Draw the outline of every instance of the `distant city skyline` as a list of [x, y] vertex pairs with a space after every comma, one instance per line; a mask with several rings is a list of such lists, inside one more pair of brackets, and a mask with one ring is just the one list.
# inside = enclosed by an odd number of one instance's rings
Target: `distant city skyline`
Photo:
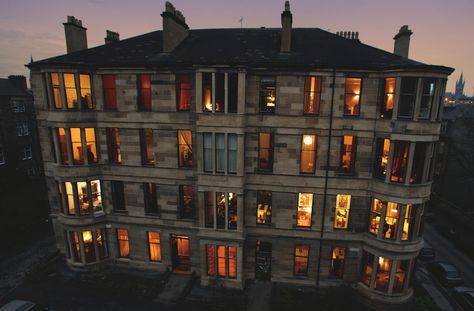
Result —
[[[391, 52], [393, 51], [393, 37], [402, 25], [408, 25], [414, 33], [411, 38], [409, 58], [425, 63], [448, 66], [457, 69], [449, 78], [447, 90], [453, 92], [455, 83], [463, 71], [466, 82], [464, 92], [471, 97], [474, 92], [474, 59], [471, 54], [474, 43], [470, 38], [474, 23], [471, 15], [474, 10], [474, 1], [468, 0], [420, 0], [416, 1], [400, 0], [395, 3], [384, 0], [360, 0], [352, 1], [338, 0], [322, 3], [304, 0], [294, 0], [290, 2], [293, 17], [293, 27], [317, 27], [334, 33], [338, 31], [358, 31], [360, 40], [364, 43]], [[142, 0], [133, 2], [122, 0], [94, 0], [72, 1], [46, 0], [42, 1], [24, 0], [2, 0], [0, 4], [0, 77], [5, 77], [11, 74], [29, 75], [28, 69], [23, 65], [29, 62], [31, 56], [36, 60], [52, 57], [66, 53], [63, 24], [69, 14], [81, 20], [87, 29], [88, 47], [103, 45], [106, 29], [118, 32], [123, 39], [162, 29], [160, 13], [164, 10], [165, 1]], [[265, 27], [280, 27], [280, 15], [284, 7], [284, 1], [263, 0], [258, 2], [248, 0], [232, 1], [204, 0], [190, 3], [183, 0], [171, 1], [178, 10], [182, 11], [191, 29], [214, 28], [241, 28], [240, 18], [243, 17], [242, 26], [246, 28]]]

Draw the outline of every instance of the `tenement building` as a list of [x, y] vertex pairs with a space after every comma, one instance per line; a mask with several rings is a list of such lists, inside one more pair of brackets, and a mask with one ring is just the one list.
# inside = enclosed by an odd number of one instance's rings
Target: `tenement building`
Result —
[[118, 268], [196, 273], [203, 285], [214, 284], [241, 289], [248, 279], [316, 286], [351, 284], [366, 296], [388, 302], [401, 302], [411, 298], [414, 262], [421, 245], [421, 219], [430, 194], [434, 156], [440, 129], [440, 110], [447, 77], [454, 69], [442, 66], [424, 64], [407, 58], [411, 31], [404, 25], [395, 37], [395, 54], [362, 44], [354, 32], [331, 33], [318, 28], [292, 29], [292, 16], [288, 2], [281, 16], [282, 28], [190, 30], [182, 14], [168, 2], [162, 15], [163, 29], [121, 41], [117, 32], [107, 31], [106, 44], [88, 49], [83, 23], [71, 16], [65, 24], [68, 54], [29, 64], [36, 106], [52, 215], [58, 246], [70, 269], [86, 273]]

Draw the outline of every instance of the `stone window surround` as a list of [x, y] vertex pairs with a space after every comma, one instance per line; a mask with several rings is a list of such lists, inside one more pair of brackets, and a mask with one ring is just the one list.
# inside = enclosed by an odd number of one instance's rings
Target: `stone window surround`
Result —
[[[45, 81], [47, 93], [46, 96], [47, 101], [46, 102], [50, 110], [73, 111], [94, 111], [97, 109], [96, 105], [94, 89], [94, 74], [83, 70], [67, 69], [61, 69], [63, 70], [58, 70], [47, 72]], [[67, 108], [66, 94], [64, 80], [64, 74], [74, 74], [75, 85], [77, 100], [78, 109]], [[89, 108], [83, 106], [81, 98], [80, 75], [89, 75], [92, 106], [92, 109], [87, 109]], [[62, 108], [55, 108], [55, 106], [51, 76], [54, 73], [58, 74], [59, 82], [59, 87], [62, 105]]]
[[[83, 265], [94, 264], [101, 261], [106, 260], [109, 256], [108, 234], [106, 227], [99, 227], [97, 228], [85, 228], [79, 229], [75, 228], [72, 230], [66, 229], [64, 230], [66, 243], [67, 245], [66, 250], [69, 263], [76, 265]], [[90, 263], [86, 263], [84, 247], [83, 234], [84, 231], [91, 231], [93, 238], [93, 242], [96, 260]], [[80, 252], [80, 261], [75, 261], [73, 251], [74, 246], [74, 242], [72, 241], [70, 233], [74, 233], [72, 232], [77, 232], [79, 238]], [[100, 229], [102, 232], [102, 238], [104, 243], [105, 251], [105, 255], [103, 259], [101, 259], [99, 253], [99, 249], [97, 241], [97, 237], [96, 232]]]
[[[81, 144], [83, 152], [84, 162], [83, 164], [74, 164], [73, 157], [72, 143], [70, 129], [73, 127], [58, 127], [56, 128], [51, 128], [51, 133], [53, 140], [53, 144], [55, 155], [56, 155], [56, 165], [76, 166], [89, 165], [95, 165], [99, 163], [98, 135], [97, 134], [96, 128], [92, 127], [90, 128], [94, 129], [95, 142], [96, 146], [96, 161], [90, 164], [87, 154], [87, 147], [85, 131], [86, 127], [79, 127], [81, 135]], [[68, 156], [68, 164], [62, 164], [60, 159], [61, 155], [61, 145], [58, 133], [58, 128], [63, 128], [65, 132], [66, 138], [66, 144]]]

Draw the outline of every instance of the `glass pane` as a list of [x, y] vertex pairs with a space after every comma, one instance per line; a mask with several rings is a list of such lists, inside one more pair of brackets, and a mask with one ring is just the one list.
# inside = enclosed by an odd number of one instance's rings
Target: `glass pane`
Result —
[[304, 106], [304, 113], [318, 113], [319, 111], [320, 100], [321, 88], [321, 78], [319, 77], [309, 76], [311, 77], [306, 77], [305, 85]]
[[315, 169], [316, 143], [316, 135], [303, 135], [302, 142], [301, 160], [300, 167], [300, 173], [314, 173]]
[[187, 130], [179, 130], [178, 133], [179, 155], [179, 166], [182, 167], [192, 167], [193, 163], [193, 153], [192, 138], [191, 131]]
[[219, 172], [224, 172], [225, 168], [225, 134], [217, 133], [216, 135], [215, 133], [216, 145], [216, 171]]
[[181, 111], [189, 111], [190, 109], [191, 103], [191, 86], [190, 77], [187, 75], [180, 75], [182, 76], [177, 76], [177, 102], [178, 110]]
[[86, 74], [81, 74], [79, 75], [80, 85], [80, 91], [81, 99], [82, 109], [93, 109], [92, 99], [91, 94], [91, 86], [90, 75]]
[[84, 157], [81, 139], [81, 129], [79, 128], [71, 128], [70, 131], [71, 137], [71, 141], [73, 154], [73, 158], [74, 164], [83, 164], [84, 162]]
[[313, 202], [313, 194], [311, 193], [299, 193], [298, 203], [297, 220], [297, 226], [300, 227], [310, 227], [311, 225], [312, 208]]
[[204, 147], [204, 171], [209, 172], [213, 170], [212, 150], [212, 134], [210, 133], [204, 133], [203, 137], [204, 143], [203, 141]]
[[271, 223], [272, 213], [272, 192], [270, 191], [258, 191], [257, 194], [257, 224], [269, 224]]
[[80, 210], [81, 215], [86, 215], [90, 214], [90, 209], [89, 211], [90, 203], [90, 197], [88, 189], [88, 185], [87, 182], [77, 182], [78, 199]]
[[87, 155], [89, 164], [98, 162], [97, 161], [97, 151], [95, 135], [95, 129], [93, 128], [85, 128], [85, 134], [87, 150]]
[[237, 276], [237, 254], [236, 247], [228, 247], [229, 267], [229, 278], [236, 278]]
[[91, 186], [92, 202], [95, 214], [96, 213], [103, 212], [103, 207], [102, 202], [101, 191], [100, 180], [92, 180], [91, 182]]
[[73, 74], [63, 74], [66, 97], [67, 109], [77, 109], [78, 106], [77, 101], [77, 92], [75, 82], [75, 75]]
[[360, 105], [361, 84], [362, 80], [361, 78], [346, 78], [345, 101], [344, 114], [349, 115], [359, 115]]
[[212, 73], [203, 73], [202, 76], [202, 94], [203, 98], [202, 101], [203, 107], [202, 107], [204, 112], [211, 112], [213, 107], [212, 100]]
[[233, 134], [228, 134], [228, 172], [231, 173], [236, 173], [237, 171], [237, 135]]
[[351, 195], [339, 194], [338, 194], [336, 198], [336, 204], [335, 217], [334, 228], [345, 229], [348, 227], [349, 215], [351, 200]]

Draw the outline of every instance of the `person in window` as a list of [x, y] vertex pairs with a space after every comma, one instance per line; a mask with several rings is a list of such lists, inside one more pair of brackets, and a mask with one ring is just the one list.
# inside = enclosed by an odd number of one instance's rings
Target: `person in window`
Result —
[[90, 163], [94, 163], [95, 161], [95, 156], [91, 150], [89, 149], [87, 149], [87, 155], [89, 164]]

